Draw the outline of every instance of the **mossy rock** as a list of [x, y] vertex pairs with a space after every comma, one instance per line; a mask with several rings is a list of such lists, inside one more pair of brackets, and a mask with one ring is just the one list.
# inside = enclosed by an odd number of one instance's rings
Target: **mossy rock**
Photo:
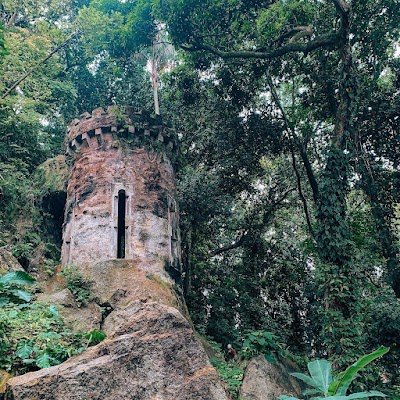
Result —
[[10, 271], [14, 272], [17, 271], [24, 271], [23, 267], [21, 265], [15, 257], [5, 248], [0, 248], [0, 275], [2, 275]]
[[12, 375], [6, 371], [1, 369], [0, 370], [0, 394], [6, 393], [5, 392], [6, 388], [6, 384], [9, 379], [12, 378]]

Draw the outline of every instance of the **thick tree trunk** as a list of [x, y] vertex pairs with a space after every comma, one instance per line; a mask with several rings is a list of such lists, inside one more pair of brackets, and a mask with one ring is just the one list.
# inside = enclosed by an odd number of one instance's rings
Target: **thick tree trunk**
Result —
[[325, 307], [323, 327], [323, 336], [328, 354], [332, 357], [336, 357], [339, 367], [346, 363], [349, 357], [355, 356], [354, 351], [359, 351], [362, 346], [358, 328], [358, 298], [359, 284], [349, 245], [349, 234], [346, 218], [346, 198], [349, 190], [348, 175], [348, 159], [345, 150], [350, 134], [353, 108], [352, 100], [355, 89], [352, 62], [352, 51], [350, 41], [350, 24], [349, 20], [350, 8], [345, 0], [333, 0], [341, 20], [341, 41], [339, 46], [341, 70], [339, 91], [338, 96], [339, 104], [337, 109], [331, 149], [328, 154], [326, 166], [321, 178], [317, 217], [319, 223], [318, 242], [324, 274], [323, 290]]

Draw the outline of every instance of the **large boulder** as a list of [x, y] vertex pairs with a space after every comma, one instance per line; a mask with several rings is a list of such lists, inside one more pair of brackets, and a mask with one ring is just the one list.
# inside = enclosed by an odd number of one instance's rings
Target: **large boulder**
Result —
[[114, 333], [97, 346], [90, 348], [60, 365], [9, 379], [7, 387], [7, 398], [15, 400], [134, 400], [227, 400], [225, 392], [221, 385], [217, 374], [210, 364], [204, 351], [196, 340], [189, 323], [176, 309], [157, 303], [136, 301], [114, 318], [118, 323], [118, 329], [114, 323]]
[[24, 271], [23, 267], [21, 265], [15, 257], [4, 247], [0, 248], [0, 274], [4, 274], [8, 272]]
[[54, 304], [66, 322], [71, 324], [71, 328], [75, 331], [89, 331], [93, 329], [100, 329], [104, 330], [103, 321], [107, 316], [107, 333], [113, 332], [117, 328], [120, 319], [118, 311], [124, 310], [137, 300], [142, 303], [155, 302], [176, 308], [190, 321], [185, 305], [175, 293], [172, 282], [168, 279], [143, 271], [134, 260], [108, 260], [83, 267], [73, 266], [69, 268], [76, 268], [84, 281], [90, 283], [90, 298], [87, 304], [78, 306], [70, 290], [66, 289], [66, 280], [58, 273], [44, 281], [42, 287], [44, 293], [38, 295], [37, 300], [46, 304]]
[[283, 394], [301, 398], [301, 388], [297, 380], [289, 374], [292, 372], [298, 372], [296, 365], [288, 360], [278, 361], [273, 364], [269, 362], [262, 355], [252, 359], [246, 369], [240, 394], [240, 398], [244, 400], [271, 400], [276, 399]]
[[105, 304], [110, 305], [113, 309], [124, 308], [133, 301], [139, 300], [143, 302], [152, 301], [171, 306], [178, 307], [176, 296], [172, 288], [172, 283], [167, 276], [161, 277], [158, 275], [147, 272], [146, 267], [141, 265], [140, 260], [132, 260], [114, 259], [77, 267], [79, 271], [83, 276], [86, 281], [92, 282], [91, 291], [92, 297], [95, 298], [97, 303], [101, 305]]

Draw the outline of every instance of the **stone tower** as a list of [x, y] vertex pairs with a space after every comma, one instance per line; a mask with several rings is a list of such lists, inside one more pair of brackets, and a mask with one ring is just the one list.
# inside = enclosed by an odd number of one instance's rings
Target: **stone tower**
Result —
[[115, 259], [127, 259], [132, 260], [148, 272], [162, 274], [167, 266], [179, 271], [180, 259], [180, 242], [178, 226], [178, 212], [176, 198], [176, 188], [172, 163], [177, 151], [177, 144], [165, 125], [145, 112], [136, 112], [130, 108], [109, 107], [106, 112], [100, 108], [94, 110], [92, 114], [84, 113], [70, 124], [67, 131], [67, 155], [69, 159], [70, 167], [63, 234], [62, 257], [62, 265], [71, 265], [82, 266], [93, 263]]

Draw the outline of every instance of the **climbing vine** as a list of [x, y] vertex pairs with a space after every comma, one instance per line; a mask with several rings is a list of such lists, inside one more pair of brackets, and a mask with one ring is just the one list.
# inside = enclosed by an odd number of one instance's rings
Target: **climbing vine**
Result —
[[321, 177], [319, 200], [317, 212], [318, 227], [317, 234], [318, 248], [322, 264], [320, 270], [320, 281], [324, 302], [324, 307], [322, 313], [322, 322], [323, 330], [322, 335], [328, 354], [337, 356], [340, 364], [347, 362], [347, 357], [351, 358], [358, 351], [362, 335], [359, 329], [358, 319], [359, 309], [359, 293], [357, 270], [350, 253], [350, 242], [349, 231], [346, 218], [346, 197], [349, 193], [348, 174], [347, 168], [348, 164], [347, 155], [341, 150], [333, 148], [328, 151], [326, 166]]

